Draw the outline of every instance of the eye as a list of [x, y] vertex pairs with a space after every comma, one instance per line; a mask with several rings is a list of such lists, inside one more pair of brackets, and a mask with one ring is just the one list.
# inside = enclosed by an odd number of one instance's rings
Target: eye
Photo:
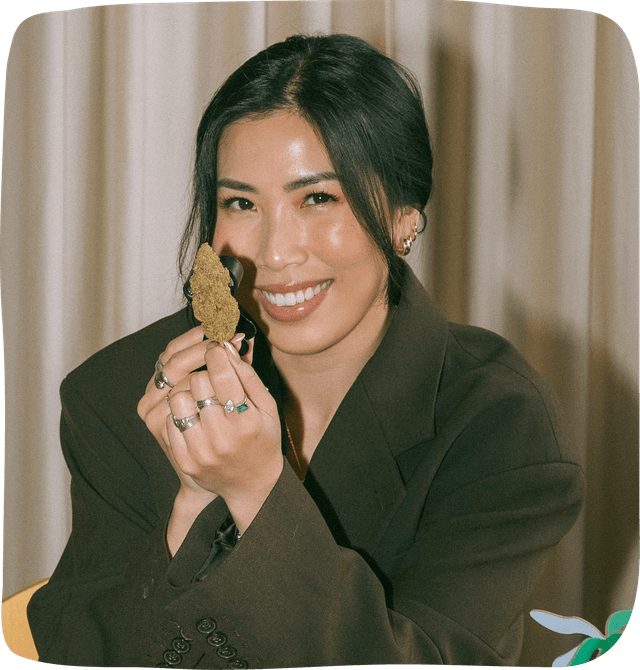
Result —
[[224, 200], [220, 203], [220, 207], [224, 209], [230, 209], [242, 211], [249, 211], [255, 209], [255, 205], [249, 200], [244, 198], [236, 197], [231, 197]]
[[320, 205], [325, 204], [331, 202], [338, 202], [338, 198], [328, 193], [324, 192], [315, 192], [306, 196], [303, 202], [303, 206], [314, 205]]

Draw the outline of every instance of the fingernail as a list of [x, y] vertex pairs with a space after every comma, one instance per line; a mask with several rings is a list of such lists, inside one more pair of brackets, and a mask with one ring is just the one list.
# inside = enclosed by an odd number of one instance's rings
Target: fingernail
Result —
[[225, 347], [229, 353], [230, 356], [236, 360], [240, 360], [240, 356], [236, 349], [229, 342], [225, 341], [223, 343]]
[[231, 339], [230, 341], [233, 345], [237, 347], [243, 341], [245, 337], [245, 333], [236, 333]]

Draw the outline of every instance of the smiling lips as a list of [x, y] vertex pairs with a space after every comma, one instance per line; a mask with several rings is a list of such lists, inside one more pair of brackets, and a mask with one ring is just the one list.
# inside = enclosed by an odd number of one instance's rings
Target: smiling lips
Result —
[[258, 292], [262, 299], [263, 304], [267, 312], [276, 320], [289, 322], [302, 320], [311, 314], [320, 304], [326, 295], [326, 290], [334, 281], [330, 279], [319, 282], [304, 282], [291, 285], [272, 285], [258, 288]]

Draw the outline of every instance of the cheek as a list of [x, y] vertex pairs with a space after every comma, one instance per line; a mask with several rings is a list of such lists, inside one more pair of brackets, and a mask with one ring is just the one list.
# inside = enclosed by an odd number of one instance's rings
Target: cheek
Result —
[[323, 254], [326, 260], [337, 266], [351, 266], [375, 261], [380, 255], [377, 248], [370, 239], [356, 219], [352, 221], [336, 221], [325, 228], [319, 240], [320, 244], [316, 248], [323, 248]]
[[219, 222], [216, 226], [212, 245], [214, 252], [220, 256], [225, 255], [231, 255], [235, 256], [240, 249], [240, 241], [230, 228]]
[[239, 227], [230, 225], [218, 224], [214, 235], [212, 247], [218, 256], [222, 256], [226, 255], [234, 257], [242, 263], [246, 276], [251, 267], [255, 266], [255, 257], [258, 241], [251, 235], [247, 234], [246, 228], [244, 228], [244, 234], [240, 234]]
[[237, 228], [218, 223], [216, 229], [213, 240], [212, 248], [218, 256], [233, 256], [243, 265], [243, 277], [238, 291], [235, 296], [239, 303], [245, 307], [252, 314], [258, 309], [252, 296], [252, 290], [255, 283], [256, 270], [252, 248], [253, 240], [247, 235], [238, 235]]

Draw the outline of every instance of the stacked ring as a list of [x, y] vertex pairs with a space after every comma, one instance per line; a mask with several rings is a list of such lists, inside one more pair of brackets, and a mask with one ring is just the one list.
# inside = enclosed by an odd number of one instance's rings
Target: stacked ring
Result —
[[168, 381], [168, 379], [161, 369], [156, 372], [154, 380], [155, 387], [159, 389], [163, 389], [166, 386], [173, 389], [174, 385]]
[[247, 405], [248, 397], [245, 395], [243, 402], [235, 407], [236, 410], [239, 414], [249, 409], [249, 406]]
[[174, 424], [178, 429], [182, 433], [191, 427], [197, 424], [200, 420], [199, 414], [195, 414], [187, 417], [182, 418], [178, 418], [174, 415], [172, 415], [172, 419]]
[[223, 408], [226, 413], [231, 414], [235, 409], [239, 414], [249, 409], [248, 404], [247, 406], [248, 398], [246, 394], [243, 401], [237, 405], [231, 400], [229, 400], [224, 404]]
[[214, 395], [212, 397], [197, 401], [196, 400], [196, 404], [199, 410], [201, 410], [205, 407], [207, 407], [216, 404], [220, 405], [221, 404]]
[[247, 404], [248, 400], [248, 396], [245, 395], [243, 401], [237, 405], [231, 400], [229, 400], [223, 404], [214, 396], [201, 400], [195, 402], [199, 410], [212, 405], [219, 405], [223, 407], [224, 411], [228, 414], [232, 413], [235, 409], [239, 414], [250, 408]]
[[162, 370], [165, 365], [165, 363], [162, 358], [162, 353], [161, 353], [158, 358], [156, 362], [155, 367], [156, 372]]

